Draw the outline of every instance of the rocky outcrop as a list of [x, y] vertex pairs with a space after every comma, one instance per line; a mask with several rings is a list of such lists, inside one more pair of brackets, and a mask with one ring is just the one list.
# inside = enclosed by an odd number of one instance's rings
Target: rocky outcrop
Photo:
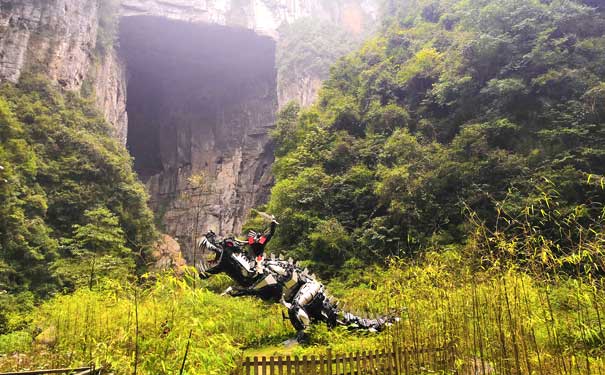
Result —
[[294, 81], [279, 85], [278, 98], [280, 108], [289, 102], [294, 101], [304, 107], [310, 106], [317, 99], [319, 91], [325, 78], [325, 77], [313, 74], [315, 75], [305, 75], [299, 78]]
[[127, 93], [127, 89], [126, 70], [124, 64], [119, 58], [116, 51], [111, 49], [92, 66], [93, 74], [91, 81], [94, 86], [95, 101], [97, 106], [109, 123], [113, 125], [115, 136], [124, 144], [126, 144], [128, 127], [128, 117], [126, 109]]
[[154, 262], [152, 266], [152, 269], [160, 271], [173, 270], [178, 274], [182, 274], [186, 263], [181, 252], [179, 243], [169, 236], [164, 234], [156, 244], [151, 255]]
[[[375, 24], [378, 18], [379, 0], [340, 0], [336, 1], [316, 0], [122, 0], [122, 16], [154, 16], [193, 23], [205, 23], [250, 29], [261, 35], [267, 35], [279, 40], [281, 28], [298, 20], [308, 18], [329, 22], [339, 26], [355, 37], [365, 32]], [[279, 90], [278, 101], [280, 107], [293, 99], [303, 106], [308, 106], [316, 99], [322, 81], [327, 78], [325, 74], [318, 74], [314, 72], [297, 76], [295, 80], [278, 74]]]

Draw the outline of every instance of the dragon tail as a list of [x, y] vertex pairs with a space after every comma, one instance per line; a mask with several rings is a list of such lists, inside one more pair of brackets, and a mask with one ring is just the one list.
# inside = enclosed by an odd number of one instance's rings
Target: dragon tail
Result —
[[333, 303], [329, 302], [331, 315], [331, 326], [341, 325], [354, 330], [364, 330], [376, 332], [382, 331], [387, 327], [392, 325], [401, 319], [395, 314], [391, 314], [372, 318], [362, 317], [350, 312], [348, 312], [346, 308], [340, 309], [337, 303]]

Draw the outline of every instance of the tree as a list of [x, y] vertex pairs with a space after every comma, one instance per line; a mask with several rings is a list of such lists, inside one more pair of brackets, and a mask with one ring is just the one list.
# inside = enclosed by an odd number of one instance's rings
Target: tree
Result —
[[105, 207], [100, 206], [83, 213], [86, 220], [86, 225], [74, 224], [73, 229], [73, 238], [63, 240], [63, 247], [67, 257], [57, 260], [54, 265], [55, 274], [66, 283], [68, 289], [86, 285], [91, 289], [99, 277], [109, 277], [117, 279], [121, 279], [133, 273], [135, 263], [133, 254], [125, 245], [125, 235], [119, 224], [119, 218]]

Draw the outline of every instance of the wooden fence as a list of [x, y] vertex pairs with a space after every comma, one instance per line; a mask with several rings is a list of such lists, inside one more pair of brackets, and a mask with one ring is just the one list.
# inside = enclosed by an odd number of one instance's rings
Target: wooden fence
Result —
[[234, 371], [233, 375], [378, 375], [386, 374], [390, 375], [432, 373], [446, 373], [454, 370], [455, 354], [452, 349], [454, 345], [446, 345], [441, 348], [402, 348], [395, 344], [391, 349], [358, 352], [345, 355], [333, 355], [329, 349], [325, 355], [317, 356], [299, 356], [260, 357], [246, 357], [238, 368]]

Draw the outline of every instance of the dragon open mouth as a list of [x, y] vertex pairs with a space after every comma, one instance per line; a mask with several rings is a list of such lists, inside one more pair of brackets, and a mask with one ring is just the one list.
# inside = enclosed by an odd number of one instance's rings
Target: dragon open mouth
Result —
[[200, 249], [200, 258], [196, 263], [196, 267], [199, 273], [203, 274], [212, 270], [220, 265], [222, 258], [223, 252], [221, 248], [213, 244], [205, 237], [204, 237], [199, 241], [198, 245]]

